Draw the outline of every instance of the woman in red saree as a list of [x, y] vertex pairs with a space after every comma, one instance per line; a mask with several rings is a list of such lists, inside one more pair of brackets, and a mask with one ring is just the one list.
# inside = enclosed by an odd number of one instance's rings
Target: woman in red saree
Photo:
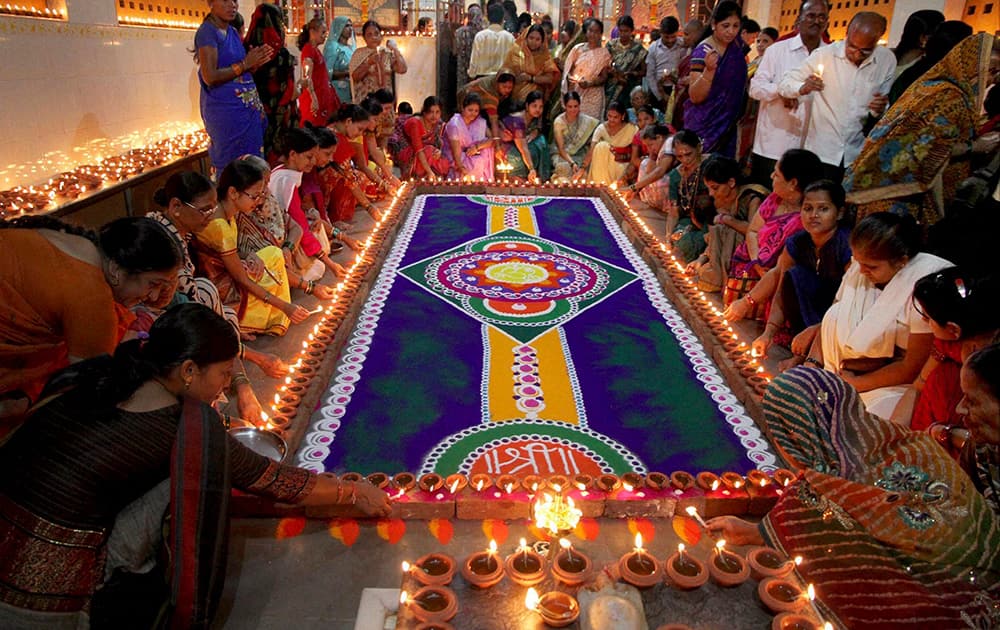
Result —
[[404, 125], [403, 144], [398, 155], [400, 169], [404, 178], [427, 177], [446, 177], [451, 166], [443, 151], [443, 125], [441, 121], [441, 101], [436, 97], [430, 96], [425, 99], [420, 115], [411, 117]]
[[296, 40], [301, 52], [302, 76], [302, 91], [299, 97], [299, 106], [302, 127], [307, 123], [320, 128], [326, 125], [330, 116], [340, 108], [340, 100], [331, 84], [322, 48], [329, 31], [321, 18], [313, 18]]
[[[173, 628], [208, 628], [225, 578], [229, 499], [231, 486], [278, 501], [303, 505], [354, 504], [364, 515], [388, 515], [387, 494], [369, 484], [344, 482], [270, 460], [251, 451], [229, 435], [221, 418], [209, 405], [228, 382], [240, 342], [232, 326], [206, 306], [190, 303], [169, 308], [151, 327], [148, 339], [125, 342], [114, 354], [79, 363], [53, 378], [31, 419], [0, 451], [0, 596], [0, 627], [20, 627], [26, 621], [84, 625], [92, 618], [107, 627], [152, 627], [156, 621]], [[152, 528], [133, 526], [128, 541], [116, 514], [138, 507], [154, 516]], [[113, 586], [138, 583], [144, 574], [136, 565], [153, 572], [144, 584], [153, 585], [149, 600]], [[129, 553], [118, 543], [147, 541]], [[161, 536], [164, 511], [169, 513], [169, 533]], [[114, 575], [109, 586], [97, 591], [107, 573]], [[136, 606], [138, 601], [153, 601], [150, 607]]]

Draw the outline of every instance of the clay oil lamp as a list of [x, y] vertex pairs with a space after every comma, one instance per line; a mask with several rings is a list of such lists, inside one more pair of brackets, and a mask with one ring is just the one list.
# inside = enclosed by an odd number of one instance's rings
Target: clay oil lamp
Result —
[[637, 490], [645, 486], [645, 478], [642, 474], [634, 472], [628, 472], [621, 475], [621, 480], [624, 488], [626, 484], [636, 490]]
[[416, 484], [416, 478], [411, 472], [402, 472], [395, 475], [392, 480], [393, 486], [404, 493], [414, 488]]
[[478, 473], [470, 476], [469, 483], [470, 487], [477, 492], [482, 492], [488, 490], [493, 484], [493, 480], [491, 476], [483, 473]]
[[454, 560], [448, 555], [441, 553], [431, 553], [421, 557], [412, 565], [406, 562], [403, 563], [403, 571], [424, 585], [448, 585], [452, 580], [456, 568]]
[[796, 475], [788, 469], [777, 469], [772, 474], [772, 478], [777, 486], [781, 489], [787, 488], [792, 483], [795, 481]]
[[420, 624], [416, 626], [415, 630], [454, 630], [454, 627], [450, 624], [446, 622], [426, 622]]
[[504, 564], [496, 557], [497, 547], [495, 540], [491, 540], [487, 550], [473, 553], [465, 559], [461, 567], [462, 576], [474, 587], [484, 589], [494, 586], [501, 581], [504, 575]]
[[750, 569], [745, 560], [736, 554], [725, 549], [725, 540], [719, 540], [716, 544], [715, 555], [709, 562], [709, 572], [715, 581], [722, 586], [736, 586], [746, 581], [750, 574]]
[[683, 543], [679, 543], [677, 552], [665, 561], [664, 569], [671, 582], [679, 589], [688, 590], [700, 587], [707, 582], [709, 574], [704, 564], [684, 551], [687, 549]]
[[505, 474], [497, 477], [495, 484], [499, 491], [494, 493], [495, 498], [502, 498], [500, 497], [512, 498], [513, 494], [520, 486], [520, 481], [516, 476]]
[[672, 489], [672, 494], [678, 497], [688, 494], [692, 494], [692, 491], [695, 487], [695, 479], [691, 474], [684, 471], [676, 471], [670, 474], [670, 485]]
[[783, 577], [789, 574], [795, 565], [791, 560], [776, 550], [768, 547], [758, 547], [748, 552], [747, 561], [750, 567], [753, 579], [760, 580], [770, 577]]
[[734, 472], [724, 472], [720, 478], [725, 489], [734, 492], [745, 488], [745, 480], [742, 475]]
[[418, 482], [418, 487], [425, 492], [432, 494], [436, 492], [442, 488], [444, 484], [444, 479], [439, 475], [435, 473], [428, 473], [421, 476]]
[[653, 490], [662, 490], [667, 488], [670, 484], [670, 478], [662, 472], [651, 472], [646, 476], [645, 481], [647, 487]]
[[368, 474], [367, 478], [368, 482], [377, 487], [381, 489], [385, 489], [389, 484], [389, 477], [385, 473], [379, 472]]
[[635, 537], [635, 546], [634, 550], [623, 555], [619, 561], [619, 569], [623, 579], [634, 586], [644, 588], [652, 586], [662, 581], [662, 573], [660, 565], [656, 558], [646, 552], [642, 546], [642, 535], [638, 532]]
[[458, 611], [458, 603], [456, 595], [451, 589], [444, 586], [434, 585], [422, 587], [411, 596], [404, 589], [400, 596], [400, 606], [408, 608], [419, 621], [429, 623], [446, 622], [452, 619]]
[[546, 484], [548, 487], [556, 492], [562, 491], [570, 487], [569, 479], [563, 475], [552, 475], [546, 480]]
[[505, 568], [512, 581], [522, 586], [533, 586], [541, 582], [545, 576], [545, 559], [527, 544], [525, 539], [521, 537], [518, 549], [505, 559]]
[[669, 624], [665, 624], [660, 626], [655, 630], [691, 630], [690, 626], [684, 624], [680, 624], [673, 623]]
[[582, 584], [588, 580], [592, 572], [592, 563], [588, 556], [577, 550], [573, 549], [572, 545], [568, 539], [562, 538], [559, 542], [561, 548], [556, 554], [552, 566], [552, 573], [555, 578], [568, 586], [573, 586]]
[[604, 492], [609, 494], [617, 490], [621, 487], [621, 480], [616, 475], [610, 474], [603, 474], [597, 478], [596, 484], [597, 488]]
[[525, 598], [525, 604], [527, 608], [539, 614], [546, 626], [558, 628], [573, 624], [579, 616], [580, 610], [577, 600], [568, 594], [556, 591], [549, 592], [539, 597], [534, 588], [529, 588]]
[[453, 497], [454, 496], [468, 485], [468, 480], [465, 475], [457, 473], [448, 476], [445, 481], [445, 486]]
[[776, 613], [785, 612], [797, 612], [807, 604], [808, 597], [796, 583], [789, 579], [770, 577], [762, 580], [758, 585], [758, 594], [762, 602], [771, 610]]
[[360, 473], [354, 472], [347, 472], [340, 477], [341, 481], [350, 482], [361, 482], [364, 478]]
[[771, 630], [833, 630], [833, 626], [829, 621], [821, 625], [813, 618], [804, 614], [795, 612], [784, 612], [774, 617], [771, 626]]
[[697, 485], [703, 490], [707, 492], [713, 492], [718, 491], [721, 485], [721, 480], [718, 476], [710, 472], [704, 471], [697, 474], [696, 481]]
[[546, 488], [546, 483], [545, 479], [538, 475], [527, 475], [522, 480], [522, 484], [526, 490], [533, 494], [543, 490]]

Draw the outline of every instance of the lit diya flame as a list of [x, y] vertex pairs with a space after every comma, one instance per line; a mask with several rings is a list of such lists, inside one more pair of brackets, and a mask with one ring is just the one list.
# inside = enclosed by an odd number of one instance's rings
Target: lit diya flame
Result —
[[484, 485], [484, 480], [480, 479], [477, 483], [476, 485], [476, 489], [477, 491], [481, 491]]
[[632, 492], [633, 490], [633, 486], [627, 482], [623, 482], [622, 485], [623, 489], [628, 492]]
[[451, 494], [455, 494], [460, 483], [460, 479], [456, 479], [452, 484], [449, 489]]
[[525, 605], [527, 609], [532, 611], [537, 610], [540, 598], [534, 587], [529, 588], [525, 597]]
[[793, 560], [796, 566], [800, 566], [801, 565], [803, 561], [803, 557], [800, 555], [796, 555]]
[[405, 561], [403, 561], [401, 565], [402, 571], [404, 573], [408, 573], [411, 571], [412, 567], [409, 562]]
[[814, 585], [810, 582], [807, 586], [807, 596], [810, 603], [814, 602], [816, 597]]
[[407, 592], [405, 591], [401, 591], [400, 597], [399, 599], [400, 605], [404, 606], [408, 604], [409, 602], [409, 596]]
[[711, 487], [711, 491], [716, 491], [719, 487], [720, 483], [721, 482], [717, 479], [712, 482]]
[[496, 554], [497, 550], [497, 544], [495, 540], [491, 539], [489, 543], [487, 551], [489, 555], [491, 555]]
[[513, 490], [513, 483], [507, 483], [505, 487], [505, 491], [507, 494], [511, 494]]

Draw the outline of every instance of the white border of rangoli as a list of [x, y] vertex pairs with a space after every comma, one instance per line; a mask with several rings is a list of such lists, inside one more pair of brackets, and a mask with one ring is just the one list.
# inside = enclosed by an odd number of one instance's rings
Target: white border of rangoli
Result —
[[[336, 369], [332, 384], [323, 403], [312, 416], [312, 423], [296, 456], [298, 465], [318, 473], [324, 471], [323, 462], [327, 458], [351, 399], [385, 303], [397, 275], [398, 270], [422, 215], [427, 197], [469, 197], [461, 194], [424, 194], [415, 198], [407, 219], [400, 231], [366, 300]], [[773, 470], [776, 466], [776, 459], [760, 432], [741, 404], [725, 383], [697, 337], [665, 296], [656, 277], [625, 235], [611, 213], [597, 197], [558, 197], [562, 199], [589, 202], [601, 218], [609, 232], [641, 281], [650, 303], [661, 315], [687, 357], [696, 377], [703, 385], [746, 451], [746, 456], [759, 470]], [[445, 449], [467, 433], [483, 430], [487, 425], [480, 424], [448, 437], [431, 450]], [[579, 388], [573, 364], [568, 363], [575, 396]], [[582, 424], [569, 426], [600, 435]], [[582, 410], [582, 401], [578, 401], [578, 410]]]

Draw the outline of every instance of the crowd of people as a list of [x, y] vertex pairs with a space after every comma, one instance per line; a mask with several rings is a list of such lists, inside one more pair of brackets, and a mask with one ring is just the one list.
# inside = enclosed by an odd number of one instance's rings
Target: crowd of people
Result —
[[[626, 14], [607, 39], [600, 20], [537, 23], [509, 0], [470, 5], [454, 44], [460, 89], [454, 103], [429, 94], [416, 108], [395, 98], [396, 76], [407, 72], [407, 60], [374, 20], [361, 24], [359, 47], [351, 19], [310, 20], [297, 39], [298, 58], [286, 47], [282, 10], [265, 1], [241, 34], [234, 0], [214, 0], [193, 41], [213, 174], [175, 173], [156, 194], [154, 213], [111, 222], [95, 233], [48, 218], [24, 218], [0, 224], [0, 549], [0, 625], [124, 626], [170, 614], [182, 626], [209, 622], [225, 562], [225, 500], [231, 486], [293, 504], [354, 503], [368, 516], [388, 513], [386, 494], [365, 483], [343, 482], [259, 457], [227, 435], [216, 409], [229, 393], [241, 417], [256, 421], [262, 411], [244, 365], [248, 360], [273, 377], [288, 372], [282, 359], [246, 345], [258, 335], [281, 335], [310, 316], [291, 291], [331, 299], [329, 279], [344, 275], [336, 252], [357, 249], [358, 210], [380, 222], [379, 201], [406, 179], [545, 182], [592, 181], [616, 186], [632, 204], [665, 218], [664, 240], [702, 291], [720, 293], [726, 320], [757, 319], [763, 330], [751, 345], [757, 357], [786, 346], [783, 371], [764, 399], [769, 434], [783, 459], [801, 472], [799, 486], [757, 528], [728, 517], [709, 522], [734, 542], [767, 542], [811, 556], [814, 571], [840, 571], [823, 592], [851, 622], [905, 616], [895, 602], [919, 601], [926, 619], [972, 618], [986, 627], [994, 620], [1000, 502], [1000, 306], [990, 250], [1000, 200], [997, 196], [1000, 51], [993, 38], [929, 10], [910, 15], [897, 49], [885, 49], [886, 20], [873, 12], [854, 15], [843, 41], [828, 42], [829, 5], [823, 0], [802, 1], [794, 32], [784, 37], [745, 18], [737, 2], [719, 1], [708, 24], [665, 17], [647, 45]], [[882, 571], [898, 584], [898, 598], [856, 607], [858, 568]], [[845, 569], [817, 551], [844, 533], [850, 530], [866, 561]], [[934, 528], [935, 544], [914, 544], [914, 534]], [[162, 515], [172, 518], [169, 535], [161, 535]]]

